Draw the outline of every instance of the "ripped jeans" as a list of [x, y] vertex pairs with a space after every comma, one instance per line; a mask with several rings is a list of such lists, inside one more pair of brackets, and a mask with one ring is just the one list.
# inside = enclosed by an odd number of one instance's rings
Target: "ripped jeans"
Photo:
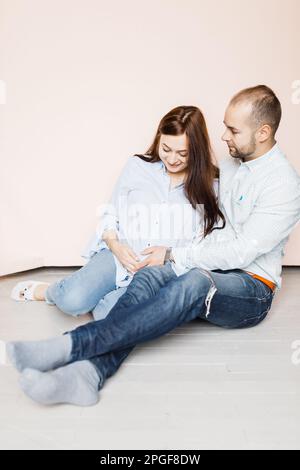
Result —
[[84, 266], [62, 279], [49, 285], [45, 293], [45, 302], [50, 305], [55, 305], [63, 312], [69, 315], [78, 316], [91, 312], [95, 320], [99, 320], [105, 318], [121, 296], [126, 292], [126, 287], [116, 287], [116, 266], [112, 252], [108, 249], [103, 249], [95, 253]]
[[121, 297], [105, 319], [83, 325], [70, 332], [72, 340], [71, 362], [83, 360], [90, 360], [97, 370], [99, 377], [99, 389], [104, 385], [105, 379], [114, 374], [124, 360], [136, 345], [159, 337], [166, 334], [178, 326], [196, 319], [202, 319], [224, 328], [243, 328], [255, 326], [265, 318], [270, 308], [275, 293], [266, 285], [240, 269], [207, 271], [198, 268], [194, 268], [178, 277], [172, 268], [170, 261], [163, 266], [147, 267], [137, 272], [124, 295]]

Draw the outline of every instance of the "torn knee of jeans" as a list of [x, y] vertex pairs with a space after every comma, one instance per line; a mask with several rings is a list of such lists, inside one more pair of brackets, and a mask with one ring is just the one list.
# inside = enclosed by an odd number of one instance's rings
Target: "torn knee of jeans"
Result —
[[217, 288], [215, 284], [214, 280], [208, 270], [200, 269], [200, 270], [204, 275], [210, 282], [210, 288], [207, 294], [205, 300], [206, 312], [205, 317], [206, 315], [206, 319], [210, 313], [210, 309], [212, 300], [214, 296], [217, 291]]
[[206, 311], [206, 316], [207, 318], [210, 312], [211, 302], [213, 298], [213, 297], [217, 291], [216, 285], [212, 284], [209, 290], [205, 300], [205, 304], [207, 308]]

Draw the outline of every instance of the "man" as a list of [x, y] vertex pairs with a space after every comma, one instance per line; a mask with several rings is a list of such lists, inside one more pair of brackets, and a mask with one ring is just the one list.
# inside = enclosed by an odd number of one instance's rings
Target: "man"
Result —
[[240, 328], [255, 326], [265, 318], [271, 306], [275, 291], [281, 287], [281, 262], [285, 245], [292, 229], [300, 218], [300, 178], [277, 146], [275, 136], [281, 117], [281, 106], [273, 91], [267, 87], [261, 85], [240, 91], [231, 100], [226, 110], [224, 122], [226, 130], [222, 138], [227, 144], [232, 158], [221, 165], [220, 174], [220, 205], [227, 222], [226, 230], [216, 230], [202, 240], [193, 241], [189, 246], [172, 250], [161, 247], [150, 248], [148, 258], [142, 263], [131, 284], [105, 319], [84, 325], [61, 337], [39, 342], [23, 342], [9, 343], [7, 349], [11, 361], [22, 373], [20, 383], [25, 393], [33, 399], [44, 404], [65, 402], [90, 406], [98, 401], [98, 390], [103, 386], [105, 379], [114, 373], [136, 344], [162, 336], [176, 327], [197, 318], [201, 318], [221, 327]]

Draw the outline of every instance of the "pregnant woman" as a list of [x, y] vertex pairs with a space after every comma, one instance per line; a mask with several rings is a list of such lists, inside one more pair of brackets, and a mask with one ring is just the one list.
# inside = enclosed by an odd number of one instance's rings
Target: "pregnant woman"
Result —
[[44, 282], [28, 280], [18, 283], [12, 290], [11, 297], [18, 301], [39, 300], [58, 307], [64, 313], [75, 316], [91, 312], [96, 320], [105, 318], [131, 281], [135, 272], [146, 266], [164, 264], [164, 256], [159, 248], [163, 246], [175, 247], [185, 245], [199, 235], [199, 230], [205, 236], [210, 233], [220, 220], [225, 224], [224, 218], [218, 207], [217, 199], [218, 187], [218, 169], [213, 162], [209, 138], [204, 117], [199, 108], [192, 106], [180, 106], [173, 109], [163, 117], [159, 124], [153, 143], [144, 155], [135, 155], [129, 158], [117, 182], [109, 203], [102, 211], [99, 225], [95, 234], [82, 254], [88, 261], [84, 266], [63, 279], [51, 284]]

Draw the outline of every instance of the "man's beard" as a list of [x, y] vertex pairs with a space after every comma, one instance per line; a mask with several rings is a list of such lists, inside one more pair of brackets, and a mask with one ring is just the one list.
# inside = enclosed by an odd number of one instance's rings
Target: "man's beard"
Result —
[[233, 150], [233, 154], [230, 150], [230, 154], [232, 158], [237, 158], [241, 160], [244, 160], [250, 157], [255, 153], [256, 149], [256, 145], [254, 137], [253, 137], [251, 141], [247, 147], [243, 149], [240, 149], [236, 147], [230, 146]]

